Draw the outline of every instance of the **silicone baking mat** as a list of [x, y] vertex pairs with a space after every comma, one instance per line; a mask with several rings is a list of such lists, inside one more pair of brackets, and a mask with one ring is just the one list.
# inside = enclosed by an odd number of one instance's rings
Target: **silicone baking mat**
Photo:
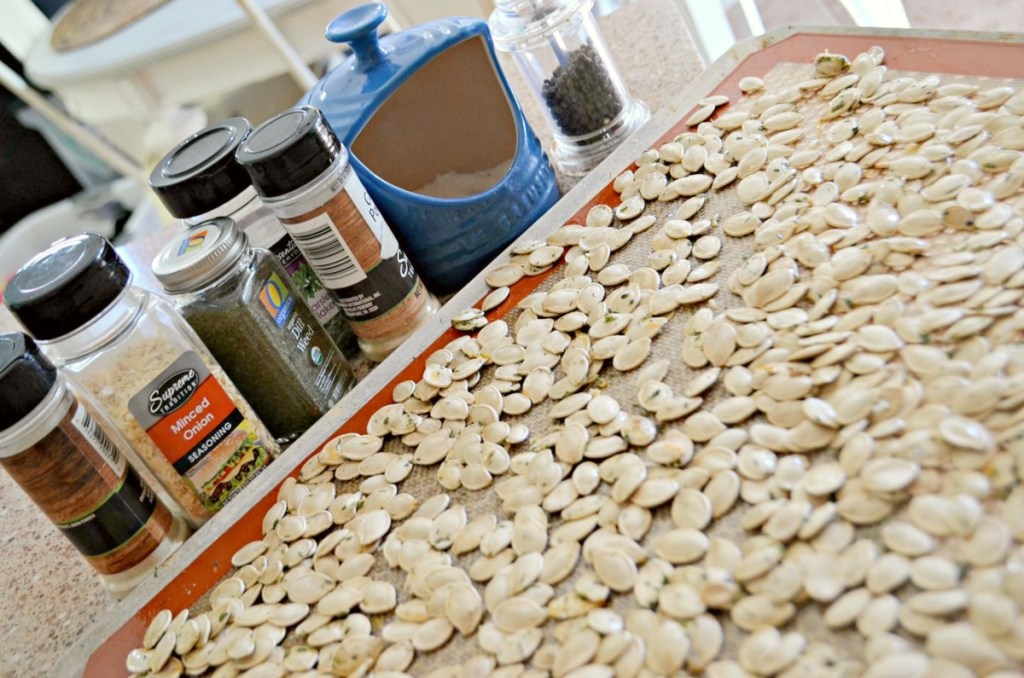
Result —
[[[766, 78], [772, 91], [811, 77], [813, 56], [824, 50], [852, 57], [876, 44], [886, 51], [886, 66], [892, 71], [943, 74], [953, 80], [988, 82], [1004, 78], [1020, 78], [1024, 45], [995, 37], [912, 32], [826, 31], [794, 33], [781, 31], [737, 47], [683, 94], [677, 103], [658, 114], [648, 127], [605, 163], [521, 238], [540, 239], [564, 223], [581, 223], [592, 204], [616, 205], [619, 199], [611, 187], [611, 179], [630, 165], [638, 150], [662, 144], [686, 129], [684, 122], [701, 98], [711, 94], [725, 94], [734, 102], [741, 99], [738, 84], [742, 77], [750, 75]], [[126, 654], [140, 644], [143, 632], [154, 615], [163, 608], [177, 610], [194, 605], [231, 570], [230, 557], [241, 545], [260, 537], [263, 514], [276, 500], [276, 486], [260, 486], [263, 497], [231, 512], [239, 517], [229, 525], [224, 514], [204, 529], [209, 545], [200, 550], [180, 572], [160, 583], [158, 589], [129, 619], [112, 622], [101, 635], [106, 639], [93, 651], [84, 640], [80, 649], [89, 656], [84, 675], [108, 676], [122, 673]], [[334, 427], [337, 409], [286, 454], [293, 475], [328, 439], [345, 432], [363, 433], [372, 412], [391, 402], [391, 390], [399, 381], [420, 379], [427, 356], [462, 334], [447, 328], [447, 318], [484, 295], [479, 279], [441, 311], [439, 321], [423, 329], [399, 351], [410, 361], [390, 360], [377, 370], [374, 393], [345, 421]], [[561, 276], [558, 267], [543, 275], [525, 278], [513, 286], [510, 297], [500, 307], [488, 313], [488, 318], [514, 318], [516, 303], [542, 285], [548, 287]], [[433, 469], [409, 478], [400, 489], [423, 498], [442, 490], [432, 479]], [[723, 237], [722, 270], [715, 279], [722, 280], [744, 253], [738, 241]], [[453, 493], [453, 500], [470, 507], [469, 495], [476, 504], [470, 517], [495, 505], [492, 488], [472, 495]], [[446, 648], [414, 666], [417, 674], [438, 662], [464, 657], [455, 639]], [[612, 260], [636, 264], [653, 230], [616, 254]], [[635, 375], [607, 370], [608, 392], [632, 389]], [[700, 217], [732, 208], [728, 189], [705, 205]], [[647, 213], [656, 214], [661, 224], [678, 206], [678, 201], [650, 206]], [[655, 343], [655, 355], [676, 341], [668, 332]], [[850, 633], [832, 637], [843, 645], [855, 641]], [[216, 529], [221, 533], [211, 540], [210, 533]], [[531, 430], [531, 436], [543, 435], [543, 431]], [[495, 263], [504, 263], [504, 254]]]

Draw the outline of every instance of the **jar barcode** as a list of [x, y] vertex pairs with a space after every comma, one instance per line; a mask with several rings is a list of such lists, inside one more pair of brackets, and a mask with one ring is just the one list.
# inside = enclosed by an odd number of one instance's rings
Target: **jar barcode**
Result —
[[304, 233], [293, 233], [294, 240], [322, 281], [329, 283], [351, 284], [353, 278], [361, 279], [363, 274], [348, 248], [331, 225], [326, 225], [322, 228]]
[[85, 408], [80, 405], [73, 419], [74, 424], [119, 475], [124, 472], [125, 461], [119, 450], [103, 431]]

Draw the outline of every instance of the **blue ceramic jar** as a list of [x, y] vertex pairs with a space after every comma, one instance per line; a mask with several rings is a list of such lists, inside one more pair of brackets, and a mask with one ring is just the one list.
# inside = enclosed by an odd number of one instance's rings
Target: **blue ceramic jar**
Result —
[[377, 28], [388, 15], [385, 5], [373, 2], [340, 15], [327, 29], [328, 40], [351, 45], [354, 54], [323, 78], [300, 102], [318, 107], [351, 154], [352, 165], [430, 290], [442, 294], [459, 289], [556, 202], [559, 197], [555, 174], [497, 62], [487, 23], [475, 19], [455, 18], [432, 22], [378, 39]]

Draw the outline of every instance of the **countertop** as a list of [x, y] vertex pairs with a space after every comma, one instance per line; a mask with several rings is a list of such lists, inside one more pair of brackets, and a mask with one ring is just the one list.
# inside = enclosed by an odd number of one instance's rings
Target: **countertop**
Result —
[[[0, 472], [0, 568], [0, 656], [0, 677], [49, 675], [73, 640], [119, 604], [105, 593], [93, 572], [8, 475]], [[654, 112], [674, 98], [705, 67], [672, 0], [637, 0], [599, 21], [613, 56], [632, 94], [645, 101]], [[512, 73], [510, 79], [522, 101], [528, 118], [547, 146], [551, 132], [545, 128], [536, 103], [530, 100], [517, 73]], [[16, 328], [4, 309], [0, 306], [0, 330], [8, 331]], [[562, 177], [563, 190], [574, 182]], [[59, 667], [61, 674], [73, 667]]]

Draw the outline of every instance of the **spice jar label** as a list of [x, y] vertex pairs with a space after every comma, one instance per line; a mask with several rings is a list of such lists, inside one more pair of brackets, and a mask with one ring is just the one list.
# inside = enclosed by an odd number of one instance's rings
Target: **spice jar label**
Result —
[[105, 554], [127, 543], [153, 516], [157, 507], [156, 497], [133, 469], [128, 469], [126, 459], [102, 430], [84, 406], [79, 404], [71, 420], [72, 425], [92, 444], [94, 449], [119, 478], [116, 489], [98, 505], [86, 513], [66, 522], [58, 522], [57, 526], [84, 556], [94, 556]]
[[[334, 291], [337, 303], [348, 318], [357, 323], [374, 319], [396, 308], [419, 287], [415, 270], [405, 254], [395, 243], [391, 248], [391, 257], [385, 257], [385, 247], [368, 228], [363, 227], [364, 239], [370, 243], [367, 249], [375, 250], [367, 256], [377, 260], [365, 273], [328, 213], [322, 213], [309, 220], [288, 224], [288, 228], [310, 261], [317, 266], [317, 272], [324, 283]], [[318, 233], [313, 248], [309, 250], [311, 241], [302, 234]], [[325, 243], [332, 239], [339, 245], [332, 250]], [[334, 275], [340, 271], [359, 272], [346, 275]], [[385, 226], [390, 242], [395, 238]], [[326, 255], [328, 260], [321, 259], [320, 254]]]
[[290, 356], [294, 365], [298, 366], [309, 381], [326, 410], [342, 397], [345, 387], [345, 366], [318, 325], [300, 305], [296, 311], [296, 299], [290, 292], [286, 283], [275, 273], [271, 273], [266, 279], [259, 293], [260, 303], [283, 334], [279, 336], [295, 350]]
[[243, 415], [194, 351], [187, 351], [128, 401], [129, 411], [175, 469], [191, 485], [208, 509], [217, 510], [254, 478], [271, 461], [266, 442], [260, 439], [256, 426]]
[[335, 290], [339, 304], [346, 315], [355, 323], [365, 322], [391, 312], [412, 296], [424, 297], [422, 288], [411, 264], [403, 252], [399, 251], [393, 258], [381, 260], [373, 272], [373, 277], [367, 280], [346, 288]]
[[251, 205], [233, 216], [240, 230], [244, 232], [253, 246], [268, 250], [272, 253], [287, 273], [290, 280], [312, 310], [321, 324], [325, 324], [340, 312], [336, 304], [281, 223], [274, 214], [257, 200], [253, 200]]
[[283, 281], [275, 274], [271, 274], [261, 289], [259, 297], [261, 303], [278, 327], [282, 327], [287, 321], [295, 304], [295, 299], [291, 294]]
[[338, 231], [334, 223], [327, 214], [321, 214], [309, 220], [289, 225], [289, 230], [298, 245], [315, 268], [317, 273], [324, 284], [334, 289], [346, 288], [367, 279], [366, 273], [360, 265], [348, 244]]
[[389, 259], [399, 252], [399, 248], [397, 240], [368, 192], [359, 180], [351, 166], [347, 165], [338, 180], [343, 185], [345, 192], [372, 232], [380, 247], [380, 259]]
[[79, 517], [67, 522], [55, 524], [82, 555], [92, 557], [107, 554], [129, 542], [153, 517], [157, 509], [156, 497], [133, 469], [126, 469], [122, 475], [117, 489], [100, 504]]
[[103, 457], [106, 462], [114, 471], [118, 477], [123, 473], [127, 463], [125, 458], [102, 430], [87, 410], [81, 404], [77, 409], [72, 419], [72, 423]]
[[172, 522], [172, 517], [125, 459], [122, 453], [104, 433], [85, 409], [66, 391], [57, 408], [66, 410], [54, 428], [24, 452], [0, 459], [0, 464], [94, 568], [103, 575], [121, 573], [137, 565], [151, 554], [163, 540]]
[[329, 291], [324, 286], [295, 243], [295, 241], [282, 230], [282, 237], [269, 249], [287, 273], [290, 281], [300, 293], [319, 322], [325, 325], [341, 312]]

